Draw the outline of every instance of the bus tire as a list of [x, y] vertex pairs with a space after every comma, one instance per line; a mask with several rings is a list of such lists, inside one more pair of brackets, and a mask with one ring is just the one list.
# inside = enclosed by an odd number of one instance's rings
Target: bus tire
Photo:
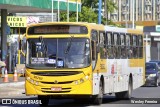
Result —
[[38, 105], [42, 106], [48, 106], [49, 100], [49, 96], [38, 95], [38, 100], [41, 100], [41, 104]]
[[130, 99], [132, 95], [133, 87], [131, 77], [129, 80], [128, 87], [128, 91], [121, 92], [115, 93], [116, 98], [119, 99]]
[[102, 81], [100, 81], [99, 90], [99, 94], [95, 96], [92, 97], [94, 97], [93, 100], [95, 105], [99, 105], [102, 104], [103, 98], [103, 91], [104, 93]]

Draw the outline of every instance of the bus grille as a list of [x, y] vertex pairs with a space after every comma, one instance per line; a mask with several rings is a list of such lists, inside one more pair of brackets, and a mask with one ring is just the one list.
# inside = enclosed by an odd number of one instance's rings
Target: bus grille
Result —
[[43, 91], [41, 92], [48, 93], [67, 93], [71, 91]]
[[82, 73], [82, 71], [45, 71], [41, 72], [31, 72], [32, 74], [42, 76], [67, 76], [74, 75]]
[[[62, 88], [62, 90], [70, 90], [72, 88]], [[51, 88], [42, 88], [40, 89], [47, 90], [51, 90]]]
[[51, 82], [42, 82], [40, 83], [49, 84], [69, 84], [73, 82], [74, 81], [67, 81], [63, 82], [57, 82], [59, 83]]

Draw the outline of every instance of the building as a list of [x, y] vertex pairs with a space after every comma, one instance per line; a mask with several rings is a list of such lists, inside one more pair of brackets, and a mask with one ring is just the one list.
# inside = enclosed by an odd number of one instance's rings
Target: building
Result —
[[113, 0], [117, 5], [118, 9], [116, 10], [114, 10], [114, 12], [110, 14], [109, 15], [108, 17], [114, 22], [118, 24], [121, 24], [130, 27], [132, 26], [132, 21], [134, 17], [135, 25], [148, 26], [154, 26], [158, 24], [159, 22], [160, 24], [160, 0]]

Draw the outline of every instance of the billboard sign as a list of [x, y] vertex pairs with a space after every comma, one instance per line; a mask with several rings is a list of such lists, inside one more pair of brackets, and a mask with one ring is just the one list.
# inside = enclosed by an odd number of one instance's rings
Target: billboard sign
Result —
[[10, 27], [26, 27], [27, 23], [26, 22], [26, 17], [12, 16], [7, 16], [7, 22]]

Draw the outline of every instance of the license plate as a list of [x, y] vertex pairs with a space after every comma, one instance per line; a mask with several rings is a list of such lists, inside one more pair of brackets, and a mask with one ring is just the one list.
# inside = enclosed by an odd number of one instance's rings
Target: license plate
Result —
[[54, 91], [61, 91], [63, 89], [60, 87], [51, 87], [51, 90]]

